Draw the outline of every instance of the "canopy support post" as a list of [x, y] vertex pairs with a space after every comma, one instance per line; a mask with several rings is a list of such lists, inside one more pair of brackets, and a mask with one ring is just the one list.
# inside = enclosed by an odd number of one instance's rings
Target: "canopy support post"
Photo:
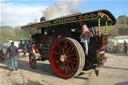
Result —
[[99, 35], [101, 35], [100, 25], [100, 21], [101, 21], [99, 16], [98, 21], [98, 27]]
[[107, 30], [108, 24], [106, 19], [106, 25], [105, 30], [105, 34], [108, 35], [108, 31]]

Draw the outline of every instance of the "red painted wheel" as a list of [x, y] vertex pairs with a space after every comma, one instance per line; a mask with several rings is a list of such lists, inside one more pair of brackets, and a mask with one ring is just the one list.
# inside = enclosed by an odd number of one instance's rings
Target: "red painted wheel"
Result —
[[31, 52], [30, 54], [29, 52], [29, 63], [31, 68], [35, 68], [36, 66], [36, 58], [35, 54]]
[[61, 38], [63, 39], [56, 40], [53, 44], [50, 50], [50, 63], [53, 70], [59, 77], [67, 79], [78, 75], [83, 69], [85, 62], [85, 55], [83, 49], [79, 43], [79, 42], [73, 39], [69, 38]]

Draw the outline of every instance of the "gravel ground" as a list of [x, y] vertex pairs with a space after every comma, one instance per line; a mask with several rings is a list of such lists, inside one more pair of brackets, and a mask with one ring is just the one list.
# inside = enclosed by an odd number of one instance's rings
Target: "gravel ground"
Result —
[[67, 79], [62, 79], [56, 76], [54, 72], [53, 72], [49, 63], [49, 61], [45, 61], [45, 62], [40, 61], [37, 63], [37, 67], [36, 69], [32, 69], [29, 67], [28, 58], [29, 57], [24, 58], [22, 57], [18, 58], [19, 65], [18, 63], [18, 65], [19, 69], [16, 71], [10, 71], [9, 68], [10, 63], [8, 59], [7, 58], [4, 62], [0, 61], [0, 85], [128, 85], [128, 55], [121, 53], [117, 53], [113, 54], [106, 54], [107, 58], [108, 57], [107, 61], [104, 66], [100, 71], [100, 74], [97, 78], [93, 70], [85, 71], [82, 72], [81, 75], [77, 76], [77, 77], [66, 80]]
[[107, 61], [103, 67], [100, 71], [100, 75], [97, 77], [93, 74], [91, 75], [90, 80], [87, 85], [128, 85], [128, 54], [118, 53], [113, 53], [111, 54], [106, 54], [107, 58]]

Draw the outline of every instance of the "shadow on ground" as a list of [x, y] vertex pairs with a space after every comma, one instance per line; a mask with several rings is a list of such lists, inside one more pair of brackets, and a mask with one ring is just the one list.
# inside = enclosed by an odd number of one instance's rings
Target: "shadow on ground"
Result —
[[8, 70], [10, 69], [6, 66], [2, 66], [0, 65], [1, 70], [2, 69]]
[[128, 81], [126, 81], [124, 82], [117, 83], [114, 85], [128, 85]]
[[[29, 62], [21, 58], [18, 60], [18, 69], [26, 70], [31, 72], [35, 72], [36, 73], [45, 75], [54, 77], [59, 78], [57, 75], [56, 77], [56, 75], [53, 71], [50, 65], [50, 63], [46, 63], [42, 61], [43, 62], [37, 62], [37, 65], [35, 69], [30, 68], [29, 63]], [[9, 66], [10, 62], [9, 60], [5, 60], [4, 62], [0, 62], [1, 63], [7, 65], [5, 66], [1, 66], [0, 64], [0, 69], [10, 70], [8, 64]], [[74, 78], [78, 79], [82, 79], [86, 80], [89, 78], [85, 77], [81, 77], [81, 75], [87, 75], [83, 73], [80, 73], [79, 75]]]
[[128, 53], [109, 53], [115, 56], [124, 56], [128, 57]]
[[124, 70], [128, 70], [128, 68], [120, 68], [107, 66], [103, 66], [103, 68], [110, 69], [115, 69]]
[[[29, 63], [29, 62], [24, 60], [21, 58], [19, 59], [18, 60], [18, 69], [26, 70], [29, 71], [41, 74], [50, 76], [57, 77], [54, 72], [53, 72], [51, 67], [50, 64], [47, 63], [43, 63], [37, 62], [37, 67], [34, 69], [30, 68]], [[5, 59], [7, 60], [0, 62], [1, 64], [5, 64], [4, 65], [0, 65], [0, 69], [10, 70], [9, 67], [10, 63], [9, 59]]]
[[83, 77], [80, 75], [86, 75], [84, 74], [86, 73], [82, 72], [77, 76], [73, 78], [80, 79], [88, 80], [88, 78], [87, 77]]

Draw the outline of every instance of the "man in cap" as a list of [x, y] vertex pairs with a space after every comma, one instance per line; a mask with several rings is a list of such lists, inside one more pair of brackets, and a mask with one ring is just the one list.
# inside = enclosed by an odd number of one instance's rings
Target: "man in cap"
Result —
[[11, 65], [11, 71], [16, 70], [17, 70], [17, 59], [15, 58], [19, 55], [18, 48], [14, 45], [14, 41], [13, 43], [12, 41], [11, 46], [9, 46], [6, 52], [6, 55], [9, 53]]

